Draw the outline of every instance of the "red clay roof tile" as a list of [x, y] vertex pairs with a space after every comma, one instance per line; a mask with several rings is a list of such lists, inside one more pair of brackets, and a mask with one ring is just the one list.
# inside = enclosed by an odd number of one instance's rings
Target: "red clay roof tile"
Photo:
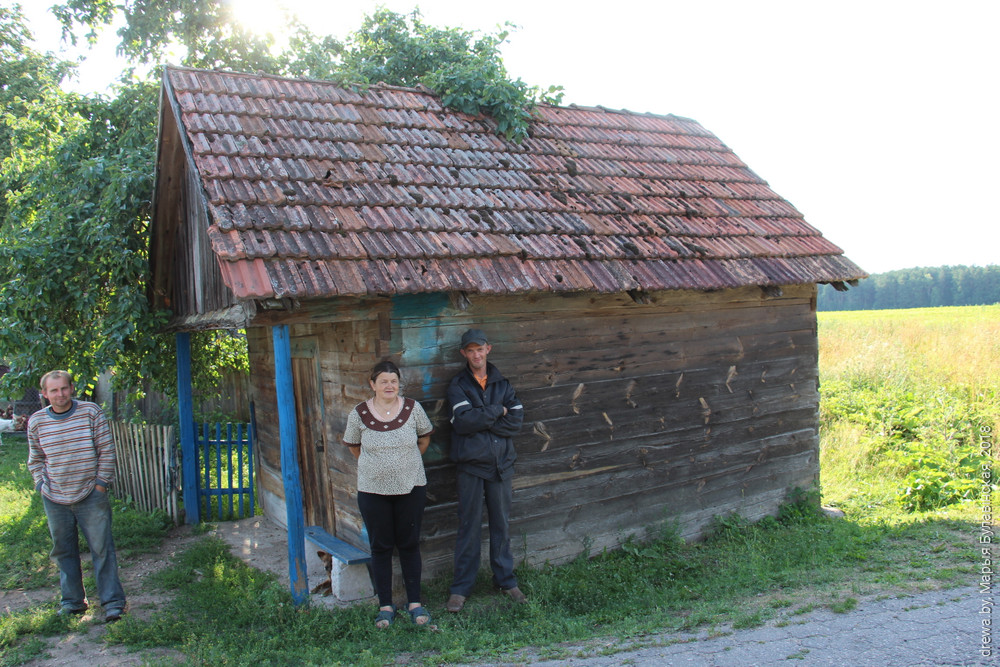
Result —
[[538, 106], [530, 137], [518, 146], [493, 134], [491, 120], [442, 109], [438, 99], [421, 91], [376, 86], [361, 94], [330, 83], [168, 67], [164, 76], [165, 96], [179, 122], [207, 199], [209, 238], [226, 282], [237, 298], [304, 298], [458, 290], [496, 294], [548, 291], [696, 290], [738, 286], [843, 281], [866, 275], [713, 135], [691, 119], [593, 108]]

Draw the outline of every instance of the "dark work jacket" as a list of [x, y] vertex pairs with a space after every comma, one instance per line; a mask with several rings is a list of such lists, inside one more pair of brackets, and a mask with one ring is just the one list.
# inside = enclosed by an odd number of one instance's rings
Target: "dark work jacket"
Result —
[[[520, 430], [524, 417], [522, 406], [509, 382], [492, 363], [487, 362], [487, 382], [485, 390], [478, 383], [467, 365], [451, 380], [447, 394], [452, 413], [451, 457], [461, 471], [486, 479], [504, 479], [512, 474], [516, 457], [512, 437]], [[508, 412], [504, 416], [504, 406]]]

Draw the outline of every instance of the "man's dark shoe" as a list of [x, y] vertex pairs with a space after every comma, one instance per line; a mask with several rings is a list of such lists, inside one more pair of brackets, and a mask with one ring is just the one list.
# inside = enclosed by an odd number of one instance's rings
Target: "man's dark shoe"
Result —
[[516, 585], [515, 587], [508, 589], [502, 589], [504, 594], [505, 594], [515, 603], [521, 604], [527, 602], [527, 598], [523, 592]]
[[105, 623], [113, 623], [118, 621], [122, 618], [125, 613], [124, 609], [112, 609], [106, 611], [105, 616]]
[[453, 613], [459, 613], [463, 608], [467, 597], [457, 594], [451, 594], [446, 603], [446, 611]]

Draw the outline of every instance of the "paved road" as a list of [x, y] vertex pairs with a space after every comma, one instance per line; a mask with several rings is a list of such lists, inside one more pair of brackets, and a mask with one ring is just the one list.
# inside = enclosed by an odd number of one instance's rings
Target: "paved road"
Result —
[[[691, 667], [737, 667], [783, 665], [790, 667], [848, 666], [853, 667], [886, 667], [1000, 665], [998, 656], [985, 657], [980, 654], [983, 637], [983, 619], [1000, 626], [1000, 610], [982, 614], [984, 596], [974, 587], [924, 593], [899, 598], [861, 601], [856, 609], [846, 614], [820, 610], [796, 618], [781, 628], [772, 623], [757, 628], [710, 635], [706, 633], [674, 633], [648, 638], [644, 648], [602, 656], [541, 660], [535, 655], [496, 665], [528, 664], [534, 667], [609, 667], [621, 665], [644, 667], [679, 665]], [[589, 645], [587, 655], [606, 650], [607, 646]]]

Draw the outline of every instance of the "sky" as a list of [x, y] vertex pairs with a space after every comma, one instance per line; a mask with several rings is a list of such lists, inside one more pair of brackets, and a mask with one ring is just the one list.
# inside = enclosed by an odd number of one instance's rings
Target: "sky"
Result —
[[[406, 14], [418, 6], [427, 24], [495, 33], [507, 21], [516, 26], [502, 52], [509, 74], [535, 86], [563, 85], [563, 103], [691, 117], [727, 144], [749, 167], [869, 274], [922, 266], [1000, 264], [1000, 209], [988, 207], [988, 192], [1000, 193], [1000, 110], [998, 86], [1000, 3], [995, 0], [837, 0], [617, 0], [605, 3], [521, 0], [487, 3], [470, 0], [340, 0], [323, 4], [309, 0], [284, 0], [314, 31], [343, 37], [360, 26], [362, 18], [380, 5]], [[102, 90], [122, 67], [113, 64], [114, 36], [111, 32], [98, 51], [92, 52], [74, 88], [88, 92]], [[59, 51], [58, 32], [39, 10], [48, 5], [34, 0], [25, 9], [41, 50]], [[232, 0], [249, 25], [274, 26], [277, 21], [271, 0]]]

